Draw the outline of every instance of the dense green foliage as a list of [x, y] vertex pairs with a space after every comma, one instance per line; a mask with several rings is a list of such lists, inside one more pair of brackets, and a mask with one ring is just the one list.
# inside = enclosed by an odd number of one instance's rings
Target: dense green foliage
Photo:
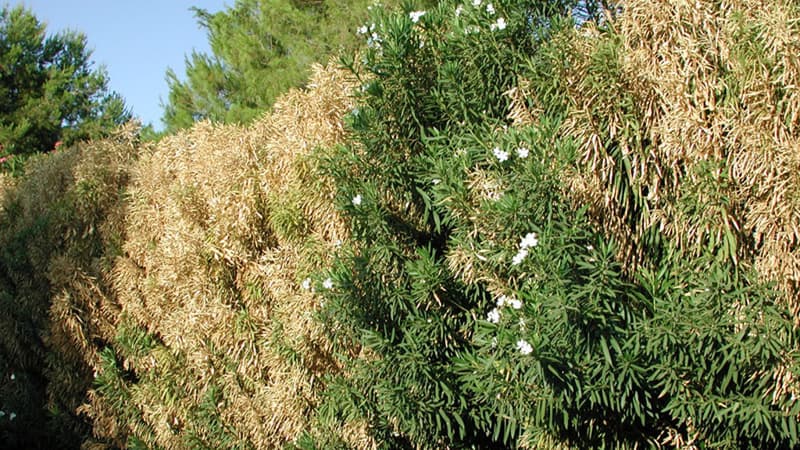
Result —
[[131, 117], [119, 95], [108, 91], [108, 79], [104, 69], [92, 68], [86, 37], [80, 33], [67, 32], [46, 36], [44, 27], [30, 11], [21, 6], [10, 8], [6, 6], [0, 12], [0, 120], [0, 158], [12, 155], [25, 155], [52, 150], [59, 141], [68, 145], [78, 140], [102, 137]]
[[[351, 223], [353, 239], [324, 278], [329, 282], [318, 286], [327, 299], [322, 316], [343, 352], [356, 345], [367, 356], [350, 360], [346, 375], [332, 378], [318, 417], [329, 428], [341, 421], [366, 420], [383, 448], [498, 448], [572, 446], [583, 448], [637, 448], [688, 436], [712, 447], [788, 447], [800, 444], [797, 432], [798, 402], [765, 394], [774, 390], [773, 374], [784, 364], [798, 370], [798, 333], [789, 310], [772, 289], [716, 247], [696, 257], [664, 239], [647, 240], [639, 266], [624, 271], [617, 244], [562, 187], [564, 173], [578, 169], [577, 139], [560, 131], [571, 102], [562, 86], [573, 49], [554, 37], [575, 32], [568, 3], [475, 2], [465, 5], [447, 2], [432, 10], [380, 16], [364, 61], [352, 70], [363, 76], [362, 101], [349, 118], [356, 140], [325, 163], [339, 191], [338, 202]], [[516, 126], [506, 117], [511, 99], [503, 94], [527, 79], [528, 101], [540, 114], [530, 125]], [[593, 62], [609, 70], [585, 83], [609, 94], [615, 85], [613, 28], [601, 29], [611, 46]], [[622, 175], [614, 178], [634, 215], [644, 213], [638, 187]], [[615, 139], [607, 140], [607, 152], [626, 164]], [[629, 108], [626, 97], [614, 91], [606, 100]], [[304, 445], [314, 447], [311, 435]]]
[[194, 9], [199, 23], [207, 31], [212, 55], [194, 52], [186, 61], [186, 81], [181, 81], [173, 70], [168, 71], [167, 78], [170, 89], [168, 101], [165, 106], [164, 122], [168, 131], [186, 128], [203, 119], [227, 123], [246, 123], [270, 109], [278, 96], [290, 88], [303, 85], [308, 78], [311, 63], [323, 63], [339, 52], [353, 52], [356, 47], [356, 28], [365, 18], [370, 0], [327, 1], [253, 0], [237, 0], [233, 6], [213, 14], [201, 9]]

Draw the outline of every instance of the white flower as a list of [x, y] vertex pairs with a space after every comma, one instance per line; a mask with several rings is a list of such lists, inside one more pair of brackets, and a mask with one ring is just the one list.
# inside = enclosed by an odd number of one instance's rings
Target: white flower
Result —
[[518, 148], [517, 149], [517, 153], [520, 158], [527, 158], [529, 155], [529, 150], [527, 147], [523, 146], [522, 146]]
[[465, 31], [465, 34], [472, 34], [477, 33], [481, 30], [475, 25], [471, 25], [467, 27], [466, 27], [464, 31]]
[[500, 314], [497, 308], [494, 308], [489, 312], [487, 316], [487, 320], [492, 323], [498, 323], [500, 319]]
[[358, 206], [361, 205], [362, 201], [362, 196], [359, 194], [358, 194], [352, 198], [352, 203], [354, 206]]
[[497, 159], [501, 162], [504, 162], [508, 160], [509, 156], [508, 152], [507, 152], [503, 150], [498, 147], [493, 148], [493, 153]]
[[367, 34], [369, 30], [367, 26], [365, 25], [363, 26], [362, 26], [357, 29], [357, 33], [363, 35], [363, 34]]
[[460, 16], [463, 11], [463, 5], [458, 5], [455, 11], [455, 16], [458, 17]]
[[587, 251], [591, 252], [592, 250], [593, 252], [594, 248], [592, 245], [587, 245], [586, 247]]
[[501, 18], [498, 18], [496, 22], [490, 25], [490, 29], [493, 31], [498, 30], [503, 30], [506, 28], [507, 24], [504, 18], [500, 17]]
[[333, 286], [333, 282], [331, 278], [326, 278], [323, 282], [322, 284], [323, 288], [327, 289], [331, 289]]
[[414, 11], [408, 14], [413, 23], [417, 23], [422, 16], [427, 12], [423, 11]]
[[433, 180], [431, 181], [433, 185], [438, 185], [441, 181], [441, 180], [437, 178], [433, 178], [435, 179], [431, 179]]
[[517, 341], [516, 346], [522, 355], [526, 355], [531, 354], [533, 350], [531, 345], [526, 341], [523, 339], [521, 339]]
[[15, 380], [15, 375], [13, 372], [10, 377], [11, 380]]
[[491, 190], [486, 193], [487, 198], [490, 200], [496, 201], [500, 199], [502, 197], [503, 193], [502, 191], [497, 191]]
[[524, 330], [526, 326], [526, 323], [524, 319], [522, 318], [519, 319], [519, 324], [520, 328]]
[[307, 278], [303, 280], [301, 284], [302, 289], [307, 290], [309, 290], [311, 287], [311, 279], [309, 278]]
[[381, 39], [377, 33], [373, 32], [369, 38], [367, 39], [367, 43], [368, 47], [373, 48], [379, 48], [381, 45]]
[[12, 421], [16, 418], [17, 414], [13, 412], [11, 412], [9, 416], [9, 420]]
[[472, 3], [473, 6], [476, 7], [480, 6], [482, 2], [482, 0], [473, 0]]
[[491, 348], [493, 348], [493, 349], [497, 347], [498, 341], [497, 337], [493, 337], [491, 343]]
[[6, 413], [5, 412], [0, 410], [0, 418], [4, 417]]
[[526, 249], [538, 246], [538, 239], [536, 233], [532, 232], [527, 234], [522, 238], [519, 245], [520, 249]]
[[340, 239], [338, 239], [334, 242], [334, 246], [338, 248], [342, 246], [342, 240]]
[[513, 257], [512, 261], [512, 265], [518, 265], [526, 258], [528, 254], [528, 250], [526, 249], [520, 249], [517, 254]]
[[499, 308], [504, 306], [508, 300], [508, 297], [504, 295], [501, 295], [497, 300], [497, 307]]
[[520, 300], [513, 298], [511, 299], [509, 299], [508, 302], [511, 306], [513, 308], [518, 310], [521, 309], [522, 305], [522, 303]]
[[494, 15], [495, 13], [495, 11], [494, 7], [492, 3], [488, 3], [486, 6], [486, 10], [490, 15]]

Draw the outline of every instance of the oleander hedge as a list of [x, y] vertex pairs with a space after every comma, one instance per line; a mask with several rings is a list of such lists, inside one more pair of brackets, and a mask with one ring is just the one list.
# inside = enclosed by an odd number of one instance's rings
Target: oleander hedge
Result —
[[113, 137], [34, 157], [20, 178], [0, 177], [0, 322], [0, 440], [10, 448], [421, 448], [791, 448], [800, 446], [800, 319], [800, 99], [795, 91], [800, 75], [800, 7], [789, 1], [702, 1], [550, 2], [469, 0], [441, 2], [432, 9], [372, 7], [359, 54], [342, 56], [341, 66], [317, 67], [307, 88], [286, 94], [264, 118], [246, 127], [203, 123], [154, 144], [142, 143], [134, 126], [120, 129]]

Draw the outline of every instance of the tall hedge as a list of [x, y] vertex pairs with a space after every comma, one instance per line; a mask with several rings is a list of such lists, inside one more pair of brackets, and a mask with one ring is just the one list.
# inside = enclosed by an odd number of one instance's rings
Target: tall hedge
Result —
[[358, 32], [364, 51], [343, 60], [348, 71], [317, 68], [307, 91], [293, 91], [276, 104], [275, 111], [247, 127], [204, 124], [144, 147], [129, 128], [114, 139], [36, 157], [22, 179], [0, 178], [0, 301], [7, 314], [0, 317], [0, 438], [5, 446], [172, 448], [791, 448], [800, 446], [798, 291], [798, 125], [796, 85], [800, 10], [793, 2], [637, 1], [620, 4], [473, 0], [425, 9], [409, 4], [399, 11], [376, 7]]
[[[627, 2], [614, 11], [566, 3], [446, 2], [431, 10], [378, 15], [364, 57], [352, 66], [363, 82], [359, 103], [349, 117], [355, 140], [325, 162], [353, 236], [328, 270], [318, 274], [318, 287], [327, 297], [321, 316], [343, 354], [354, 345], [362, 351], [330, 383], [317, 420], [326, 427], [353, 420], [366, 420], [383, 448], [568, 447], [789, 447], [798, 445], [798, 357], [793, 274], [781, 286], [768, 283], [776, 272], [760, 262], [768, 248], [782, 248], [791, 262], [797, 256], [796, 219], [786, 219], [786, 235], [757, 232], [766, 218], [747, 226], [766, 200], [780, 216], [794, 210], [796, 184], [778, 175], [758, 181], [736, 168], [748, 158], [768, 159], [795, 145], [796, 117], [790, 114], [795, 96], [777, 94], [789, 88], [796, 65], [764, 47], [796, 44], [796, 6], [776, 3], [779, 13], [748, 9], [747, 4]], [[761, 106], [776, 116], [754, 141], [742, 137]], [[776, 57], [764, 60], [763, 84], [739, 66], [763, 51]], [[773, 95], [755, 105], [746, 87], [775, 86]], [[324, 448], [327, 437], [308, 433], [304, 446]], [[742, 141], [767, 143], [775, 135], [775, 147], [741, 147]], [[648, 70], [669, 71], [670, 77], [651, 75]], [[713, 119], [694, 125], [704, 114]]]

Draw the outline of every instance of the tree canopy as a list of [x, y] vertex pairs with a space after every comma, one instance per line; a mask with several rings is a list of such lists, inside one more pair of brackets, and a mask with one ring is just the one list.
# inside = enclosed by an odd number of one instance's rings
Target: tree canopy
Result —
[[108, 90], [108, 77], [103, 67], [94, 68], [85, 34], [69, 31], [46, 36], [46, 26], [37, 19], [32, 12], [20, 6], [11, 9], [6, 6], [0, 12], [0, 116], [0, 156], [27, 154], [50, 150], [60, 141], [68, 144], [77, 140], [102, 136], [110, 129], [129, 120], [131, 116], [120, 95]]
[[285, 0], [237, 0], [234, 6], [216, 13], [197, 8], [193, 9], [200, 25], [207, 30], [212, 55], [194, 52], [186, 59], [186, 78], [182, 81], [172, 69], [168, 70], [169, 97], [165, 106], [164, 121], [168, 131], [184, 128], [199, 120], [207, 119], [227, 123], [246, 123], [271, 107], [277, 96], [293, 87], [302, 86], [308, 78], [310, 63], [323, 62], [340, 50], [353, 50], [358, 42], [356, 29], [366, 20], [369, 0], [332, 1], [328, 0], [303, 1]]

